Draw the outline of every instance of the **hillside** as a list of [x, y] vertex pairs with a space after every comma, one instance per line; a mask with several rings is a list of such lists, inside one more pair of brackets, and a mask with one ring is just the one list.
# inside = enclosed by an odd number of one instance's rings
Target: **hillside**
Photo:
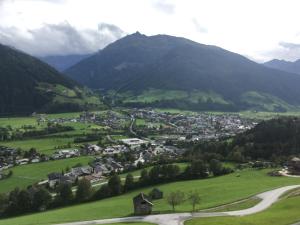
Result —
[[54, 69], [41, 61], [24, 53], [6, 46], [0, 44], [0, 115], [13, 114], [20, 114], [31, 113], [35, 111], [52, 112], [73, 111], [82, 110], [88, 107], [96, 107], [97, 105], [101, 105], [99, 99], [94, 96], [75, 82], [64, 76]]
[[58, 55], [54, 55], [42, 57], [38, 58], [56, 69], [61, 72], [67, 69], [76, 64], [82, 60], [90, 56], [92, 56], [88, 54], [84, 54], [86, 55], [68, 55], [62, 56]]
[[130, 106], [148, 106], [185, 108], [200, 110], [226, 110], [230, 111], [248, 109], [275, 111], [284, 111], [292, 109], [300, 104], [300, 91], [298, 87], [300, 83], [300, 76], [268, 68], [252, 61], [240, 55], [230, 52], [218, 47], [200, 44], [187, 39], [164, 35], [147, 36], [137, 33], [127, 36], [111, 44], [96, 54], [82, 61], [65, 71], [67, 75], [84, 85], [88, 87], [107, 90], [114, 100]]
[[256, 127], [250, 130], [243, 134], [238, 135], [232, 142], [232, 149], [238, 149], [242, 152], [244, 156], [248, 156], [255, 159], [263, 158], [266, 159], [270, 159], [273, 157], [278, 158], [283, 157], [287, 157], [300, 154], [299, 145], [300, 147], [300, 119], [297, 117], [283, 117], [281, 118], [273, 119], [259, 123]]
[[268, 66], [267, 67], [276, 69], [292, 73], [300, 74], [300, 60], [299, 60], [292, 62], [283, 60], [273, 59], [273, 60], [266, 62], [262, 65]]

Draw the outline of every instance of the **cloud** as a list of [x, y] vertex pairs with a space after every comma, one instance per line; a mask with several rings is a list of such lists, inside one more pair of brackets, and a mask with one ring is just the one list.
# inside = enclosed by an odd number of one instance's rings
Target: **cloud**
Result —
[[208, 32], [207, 28], [206, 28], [200, 24], [196, 18], [194, 18], [193, 17], [192, 22], [197, 32], [202, 33], [207, 33]]
[[286, 42], [281, 42], [278, 44], [284, 48], [291, 50], [296, 49], [300, 49], [300, 44], [296, 43]]
[[41, 27], [36, 29], [26, 30], [24, 31], [15, 27], [6, 27], [0, 26], [0, 43], [6, 44], [36, 56], [58, 55], [79, 54], [86, 54], [98, 51], [110, 43], [124, 36], [126, 34], [120, 28], [114, 25], [105, 23], [100, 23], [96, 29], [80, 29], [74, 27], [67, 22], [56, 24], [45, 24]]
[[263, 61], [267, 61], [273, 59], [278, 59], [282, 60], [283, 59], [289, 61], [295, 61], [299, 59], [300, 59], [300, 44], [297, 43], [287, 42], [282, 41], [278, 43], [277, 47], [276, 47], [269, 51], [263, 52], [261, 55], [267, 59]]
[[174, 14], [175, 12], [175, 5], [165, 0], [158, 0], [156, 1], [155, 1], [153, 5], [154, 5], [154, 7], [164, 13], [169, 14]]

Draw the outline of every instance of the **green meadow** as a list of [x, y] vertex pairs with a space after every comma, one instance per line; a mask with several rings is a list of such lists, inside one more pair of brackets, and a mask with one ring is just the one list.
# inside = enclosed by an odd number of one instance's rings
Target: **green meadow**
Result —
[[300, 196], [296, 196], [298, 197], [285, 198], [276, 203], [270, 208], [265, 211], [252, 215], [240, 217], [223, 217], [201, 218], [193, 219], [189, 221], [185, 222], [185, 225], [217, 225], [215, 224], [222, 225], [290, 225], [300, 221]]
[[[244, 170], [239, 172], [219, 177], [197, 180], [175, 182], [155, 186], [162, 190], [165, 196], [172, 191], [177, 190], [184, 191], [186, 195], [191, 191], [197, 190], [201, 196], [201, 203], [197, 208], [198, 210], [210, 208], [244, 199], [264, 191], [283, 186], [295, 184], [300, 184], [300, 179], [284, 177], [271, 177], [266, 174], [271, 170]], [[0, 225], [16, 225], [51, 224], [86, 220], [101, 219], [117, 217], [123, 217], [132, 215], [133, 209], [132, 198], [140, 192], [148, 193], [153, 187], [148, 187], [119, 196], [97, 201], [44, 212], [8, 219], [0, 220]], [[154, 201], [154, 213], [157, 212], [163, 213], [170, 212], [171, 208], [167, 203], [165, 199]], [[177, 212], [191, 211], [191, 206], [187, 201], [175, 208]], [[299, 217], [300, 215], [298, 210]]]
[[73, 158], [39, 163], [30, 164], [14, 167], [10, 169], [14, 172], [12, 176], [6, 179], [0, 181], [0, 193], [4, 193], [12, 190], [17, 187], [22, 188], [26, 188], [26, 187], [42, 180], [47, 179], [47, 174], [54, 172], [61, 172], [67, 167], [71, 168], [77, 164], [87, 165], [89, 161], [93, 159], [92, 157], [80, 157], [76, 158]]

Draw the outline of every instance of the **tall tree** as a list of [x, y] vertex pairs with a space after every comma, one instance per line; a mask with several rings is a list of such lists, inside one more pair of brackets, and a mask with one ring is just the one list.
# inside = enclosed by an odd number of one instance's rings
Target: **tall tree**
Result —
[[184, 200], [185, 194], [183, 192], [179, 191], [174, 191], [176, 192], [172, 192], [167, 196], [167, 200], [168, 204], [172, 206], [173, 211], [175, 211], [175, 206], [176, 206], [184, 202]]
[[149, 177], [148, 172], [146, 169], [143, 169], [141, 172], [139, 181], [141, 185], [147, 185], [149, 181]]
[[189, 193], [188, 199], [191, 204], [192, 204], [192, 209], [194, 213], [195, 209], [196, 205], [200, 203], [201, 198], [200, 197], [199, 192], [195, 191], [193, 191]]
[[33, 207], [35, 210], [44, 211], [42, 210], [48, 209], [47, 208], [51, 202], [52, 198], [51, 195], [47, 189], [43, 188], [37, 188], [39, 189], [35, 190], [33, 197]]
[[211, 172], [212, 172], [214, 176], [217, 176], [222, 175], [223, 171], [223, 167], [221, 162], [220, 161], [216, 159], [212, 159], [209, 164], [209, 168]]
[[77, 189], [76, 194], [76, 200], [80, 202], [85, 201], [89, 199], [92, 193], [92, 187], [90, 181], [84, 178], [80, 180], [79, 180]]
[[117, 195], [121, 194], [122, 190], [122, 186], [120, 177], [116, 174], [114, 175], [110, 178], [108, 182], [108, 186], [112, 195]]
[[127, 174], [125, 181], [124, 187], [124, 191], [126, 192], [133, 189], [135, 185], [134, 180], [134, 179], [133, 175], [129, 173], [130, 174]]
[[71, 187], [71, 185], [67, 183], [63, 183], [65, 184], [60, 184], [58, 188], [58, 195], [57, 195], [59, 199], [57, 200], [61, 201], [62, 204], [70, 204], [68, 203], [72, 202], [73, 198], [73, 193]]

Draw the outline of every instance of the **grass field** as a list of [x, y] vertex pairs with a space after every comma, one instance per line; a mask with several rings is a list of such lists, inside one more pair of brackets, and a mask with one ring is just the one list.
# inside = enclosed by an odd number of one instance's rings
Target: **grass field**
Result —
[[[284, 177], [271, 177], [267, 175], [268, 170], [246, 170], [239, 172], [239, 176], [235, 173], [215, 178], [199, 180], [176, 182], [157, 186], [163, 191], [165, 196], [171, 191], [178, 190], [184, 191], [186, 194], [193, 190], [199, 191], [201, 198], [201, 203], [198, 209], [202, 209], [209, 208], [246, 198], [258, 193], [275, 188], [292, 184], [300, 184], [300, 179]], [[118, 217], [122, 217], [132, 215], [133, 209], [132, 202], [132, 198], [140, 192], [148, 193], [152, 188], [148, 188], [139, 190], [123, 195], [99, 201], [54, 210], [10, 219], [0, 220], [0, 225], [20, 225], [47, 224], [60, 223], [72, 221], [99, 219]], [[153, 210], [156, 212], [170, 212], [171, 207], [163, 199], [154, 202], [154, 206]], [[192, 207], [187, 201], [175, 209], [179, 212], [190, 211]]]
[[123, 223], [119, 223], [107, 224], [104, 225], [155, 225], [151, 223], [141, 222], [121, 222]]
[[50, 161], [42, 163], [31, 164], [20, 166], [15, 167], [10, 169], [13, 171], [13, 175], [9, 178], [0, 181], [0, 193], [2, 193], [10, 191], [17, 187], [24, 188], [30, 185], [40, 181], [46, 179], [48, 174], [52, 172], [60, 172], [66, 169], [66, 167], [70, 167], [74, 166], [79, 163], [83, 165], [87, 165], [92, 158], [93, 157], [79, 157], [77, 158], [66, 159], [62, 160]]
[[56, 147], [60, 147], [64, 148], [66, 147], [61, 147], [66, 145], [69, 143], [73, 143], [74, 138], [65, 138], [51, 137], [47, 137], [49, 138], [32, 139], [16, 141], [2, 142], [0, 144], [5, 146], [17, 148], [20, 148], [24, 150], [28, 150], [33, 147], [37, 149], [40, 153], [48, 154], [52, 154], [54, 151]]
[[290, 225], [300, 221], [300, 196], [296, 196], [298, 197], [294, 197], [281, 200], [273, 205], [270, 209], [253, 215], [241, 217], [220, 217], [195, 219], [185, 222], [185, 225]]

